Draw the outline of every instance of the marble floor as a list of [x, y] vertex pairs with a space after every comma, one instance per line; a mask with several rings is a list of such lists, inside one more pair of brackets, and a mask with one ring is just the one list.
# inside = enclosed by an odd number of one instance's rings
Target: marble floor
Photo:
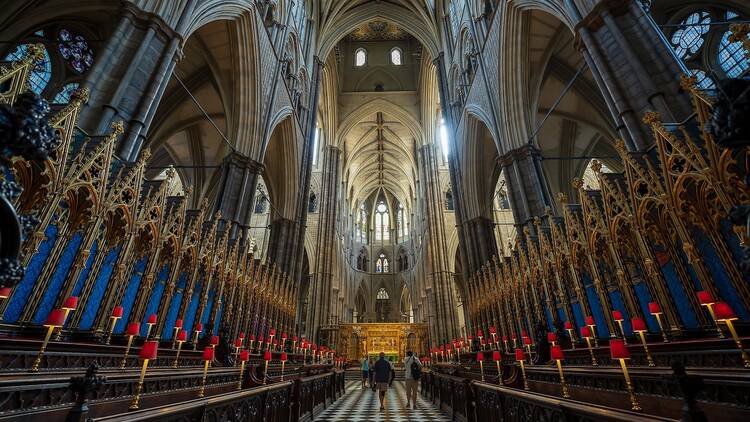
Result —
[[360, 381], [347, 381], [346, 394], [338, 400], [331, 406], [315, 418], [315, 421], [335, 421], [339, 422], [348, 421], [430, 421], [440, 422], [450, 420], [450, 418], [441, 413], [437, 407], [425, 400], [418, 393], [417, 398], [417, 409], [406, 408], [406, 389], [403, 381], [395, 381], [386, 396], [386, 407], [385, 411], [380, 411], [377, 393], [369, 389], [362, 389]]

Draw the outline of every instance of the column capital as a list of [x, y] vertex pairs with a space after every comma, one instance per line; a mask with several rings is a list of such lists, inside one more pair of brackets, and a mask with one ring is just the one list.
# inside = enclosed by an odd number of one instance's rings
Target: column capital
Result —
[[264, 173], [265, 169], [264, 164], [257, 161], [247, 156], [241, 154], [237, 152], [233, 152], [224, 157], [224, 163], [227, 165], [231, 165], [246, 169], [255, 174], [260, 174]]
[[530, 157], [537, 158], [541, 158], [541, 151], [537, 147], [532, 144], [527, 144], [523, 146], [507, 152], [499, 157], [498, 156], [497, 162], [503, 167], [507, 167], [514, 161], [522, 160]]

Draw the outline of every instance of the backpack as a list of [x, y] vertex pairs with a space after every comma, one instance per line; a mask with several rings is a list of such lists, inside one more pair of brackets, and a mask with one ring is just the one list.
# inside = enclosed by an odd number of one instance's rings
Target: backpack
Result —
[[416, 362], [418, 361], [414, 360], [413, 361], [410, 367], [411, 371], [412, 378], [415, 380], [419, 380], [421, 376], [421, 366]]

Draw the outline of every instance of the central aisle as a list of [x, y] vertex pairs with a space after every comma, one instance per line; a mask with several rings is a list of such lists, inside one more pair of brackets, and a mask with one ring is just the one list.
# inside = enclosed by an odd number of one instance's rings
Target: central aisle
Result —
[[451, 419], [445, 416], [431, 403], [424, 400], [420, 394], [417, 395], [417, 409], [405, 409], [406, 400], [404, 381], [394, 381], [393, 387], [388, 390], [386, 398], [386, 410], [380, 412], [377, 393], [369, 389], [362, 390], [360, 381], [347, 381], [346, 394], [314, 419], [317, 421], [425, 421], [447, 422]]

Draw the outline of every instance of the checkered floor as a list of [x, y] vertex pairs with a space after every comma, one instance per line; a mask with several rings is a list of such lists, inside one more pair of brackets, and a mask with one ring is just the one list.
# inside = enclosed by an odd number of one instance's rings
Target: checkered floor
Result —
[[363, 390], [359, 381], [348, 381], [346, 387], [347, 393], [322, 413], [316, 417], [314, 421], [334, 421], [338, 422], [351, 421], [434, 421], [438, 422], [451, 420], [444, 415], [432, 404], [422, 398], [420, 394], [417, 395], [417, 410], [406, 409], [406, 393], [404, 381], [395, 381], [392, 388], [388, 390], [386, 397], [386, 408], [382, 413], [379, 409], [379, 402], [377, 394], [370, 389]]

